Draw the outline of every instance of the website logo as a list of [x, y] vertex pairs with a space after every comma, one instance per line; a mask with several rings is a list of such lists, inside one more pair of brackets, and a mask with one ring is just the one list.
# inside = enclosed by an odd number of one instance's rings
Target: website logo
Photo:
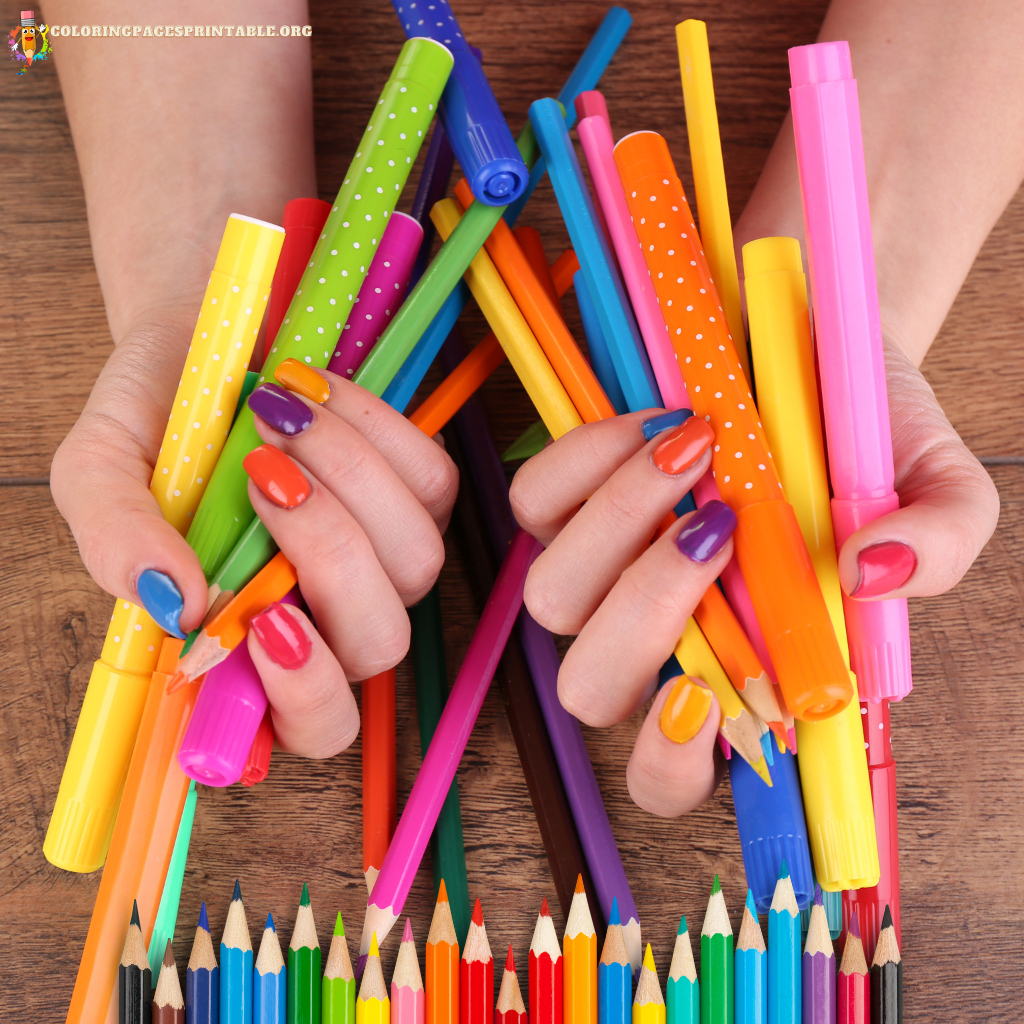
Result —
[[36, 26], [34, 11], [22, 11], [20, 27], [10, 30], [8, 37], [8, 45], [11, 57], [17, 68], [17, 74], [20, 76], [37, 61], [48, 59], [51, 49], [48, 39], [49, 29], [47, 25]]

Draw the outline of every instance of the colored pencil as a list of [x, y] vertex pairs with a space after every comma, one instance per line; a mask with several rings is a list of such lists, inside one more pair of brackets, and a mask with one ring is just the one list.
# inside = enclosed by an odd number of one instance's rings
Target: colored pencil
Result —
[[442, 878], [426, 944], [425, 959], [425, 991], [426, 997], [425, 1018], [426, 1024], [458, 1024], [460, 1017], [460, 967], [459, 948], [444, 880]]
[[210, 934], [206, 905], [202, 902], [193, 945], [186, 973], [185, 1013], [188, 1024], [218, 1024], [220, 991], [219, 970]]
[[802, 1024], [836, 1024], [836, 961], [819, 886], [811, 912], [806, 943], [802, 959]]
[[393, 668], [363, 681], [361, 685], [362, 697], [361, 711], [362, 727], [363, 868], [367, 891], [371, 892], [394, 831], [397, 817], [395, 707], [395, 672]]
[[563, 1024], [563, 958], [546, 898], [544, 897], [532, 937], [529, 955], [529, 1019], [532, 1024]]
[[578, 879], [563, 938], [563, 1024], [598, 1024], [597, 938], [581, 875]]
[[287, 969], [272, 916], [269, 912], [254, 967], [253, 984], [253, 1024], [286, 1024], [287, 1006]]
[[460, 967], [459, 977], [460, 981], [459, 1014], [460, 1024], [492, 1024], [494, 997], [494, 962], [487, 938], [482, 912], [481, 900], [477, 899], [474, 908]]
[[307, 885], [304, 883], [292, 936], [289, 944], [287, 972], [288, 1018], [289, 1024], [317, 1024], [321, 1021], [322, 1007], [321, 954]]
[[864, 951], [857, 914], [854, 910], [848, 928], [843, 955], [838, 974], [837, 991], [837, 1024], [871, 1024], [871, 990], [869, 970]]
[[356, 1002], [355, 1016], [356, 1024], [390, 1024], [390, 1003], [383, 975], [376, 935], [371, 935], [371, 942], [364, 969]]
[[151, 973], [143, 939], [137, 904], [134, 904], [118, 969], [118, 1024], [149, 1024], [151, 1017], [152, 996]]
[[512, 946], [509, 944], [507, 957], [494, 1013], [494, 1024], [527, 1024], [527, 1016], [516, 972]]
[[747, 897], [735, 950], [735, 1024], [767, 1024], [767, 953], [762, 932], [757, 917], [757, 911], [752, 892], [748, 887]]
[[347, 944], [341, 912], [339, 911], [336, 918], [330, 949], [322, 980], [321, 1020], [323, 1024], [355, 1024], [356, 996], [357, 985], [353, 972]]
[[666, 1007], [659, 982], [650, 944], [648, 942], [638, 979], [636, 992], [632, 1008], [632, 1024], [666, 1024]]
[[693, 956], [686, 918], [682, 916], [678, 927], [666, 990], [666, 1002], [667, 1024], [700, 1024], [700, 987]]
[[786, 863], [783, 861], [768, 917], [768, 1024], [800, 1024], [802, 1016], [802, 987], [801, 936], [800, 913]]
[[870, 971], [871, 1013], [872, 1024], [903, 1024], [903, 966], [890, 910], [886, 907], [877, 941]]
[[734, 1017], [734, 965], [733, 934], [724, 897], [719, 879], [716, 873], [701, 933], [700, 991], [701, 995], [701, 1024], [732, 1024]]
[[232, 899], [230, 904], [220, 947], [220, 1018], [223, 1024], [251, 1024], [253, 1015], [252, 1001], [253, 981], [253, 952], [238, 880], [236, 879]]
[[153, 995], [151, 1017], [152, 1024], [185, 1024], [185, 1006], [173, 953], [172, 942], [168, 939], [165, 945], [165, 950], [156, 988]]
[[425, 1024], [425, 994], [411, 924], [411, 920], [407, 917], [391, 983], [391, 999], [392, 1013], [396, 1024]]
[[626, 949], [617, 899], [613, 899], [605, 940], [598, 965], [598, 994], [599, 1024], [628, 1024], [635, 1010], [631, 1010], [632, 998], [632, 968]]

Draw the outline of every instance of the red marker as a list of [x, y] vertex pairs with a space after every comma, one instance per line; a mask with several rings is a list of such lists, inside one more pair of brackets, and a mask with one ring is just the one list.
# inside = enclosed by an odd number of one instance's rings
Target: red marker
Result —
[[546, 897], [540, 911], [531, 944], [529, 956], [529, 1017], [531, 1024], [563, 1024], [563, 969], [562, 952], [553, 923]]
[[477, 898], [468, 932], [460, 965], [460, 1024], [492, 1024], [493, 1015], [494, 971], [494, 962], [488, 942], [483, 920], [481, 902]]
[[497, 1002], [494, 1013], [494, 1024], [527, 1024], [527, 1016], [517, 977], [512, 946], [509, 945], [503, 976]]

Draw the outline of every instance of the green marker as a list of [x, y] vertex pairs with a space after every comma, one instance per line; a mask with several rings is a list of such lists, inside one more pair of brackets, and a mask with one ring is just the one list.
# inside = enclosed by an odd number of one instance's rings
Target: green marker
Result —
[[321, 999], [322, 995], [321, 956], [307, 885], [304, 883], [296, 920], [288, 951], [287, 976], [287, 1019], [290, 1024], [321, 1024]]
[[329, 954], [322, 981], [322, 1024], [355, 1024], [356, 985], [344, 931], [342, 915], [338, 912]]
[[685, 915], [680, 921], [668, 977], [666, 992], [666, 1024], [700, 1024], [701, 1003], [700, 998], [700, 984], [698, 980]]
[[[387, 221], [394, 210], [434, 113], [454, 60], [446, 47], [427, 38], [407, 40], [377, 103], [318, 242], [262, 368], [259, 381], [272, 380], [275, 368], [288, 357], [312, 366], [325, 367], [353, 305]], [[247, 477], [241, 461], [261, 443], [251, 410], [246, 406], [238, 415], [187, 535], [209, 581], [255, 516], [247, 494]]]
[[734, 1024], [734, 955], [732, 930], [718, 875], [716, 873], [701, 934], [700, 997], [700, 1024]]

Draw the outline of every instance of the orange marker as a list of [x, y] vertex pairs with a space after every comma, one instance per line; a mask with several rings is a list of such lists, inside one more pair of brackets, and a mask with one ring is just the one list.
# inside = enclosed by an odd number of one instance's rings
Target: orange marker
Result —
[[362, 682], [362, 712], [363, 852], [364, 874], [368, 893], [372, 890], [395, 829], [397, 819], [395, 670], [391, 668]]
[[849, 703], [853, 690], [794, 510], [783, 497], [781, 484], [707, 265], [680, 182], [664, 139], [654, 132], [637, 132], [619, 141], [614, 152], [627, 202], [696, 414], [710, 421], [716, 436], [712, 467], [717, 486], [739, 520], [734, 536], [737, 557], [789, 710], [800, 719], [815, 721], [834, 716]]
[[425, 1024], [459, 1024], [460, 1014], [460, 971], [459, 948], [445, 885], [442, 879], [426, 945], [426, 969], [424, 983], [426, 998]]
[[[560, 293], [556, 287], [554, 279], [555, 270], [548, 268], [545, 246], [538, 230], [532, 226], [522, 225], [514, 229], [513, 233], [534, 272], [551, 299], [558, 305], [558, 299], [572, 283], [572, 277], [576, 270], [569, 274], [568, 286]], [[561, 259], [573, 250], [567, 250]], [[578, 259], [575, 265], [579, 270]]]

